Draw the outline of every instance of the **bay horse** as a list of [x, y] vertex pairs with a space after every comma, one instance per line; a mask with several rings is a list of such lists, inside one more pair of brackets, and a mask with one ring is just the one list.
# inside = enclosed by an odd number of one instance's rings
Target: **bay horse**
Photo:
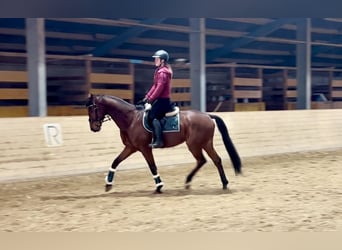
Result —
[[[161, 193], [163, 183], [157, 169], [152, 150], [149, 144], [153, 135], [145, 129], [143, 125], [143, 115], [145, 111], [137, 108], [137, 106], [133, 105], [118, 97], [106, 95], [97, 95], [89, 94], [86, 104], [88, 111], [90, 129], [94, 132], [100, 131], [103, 122], [108, 118], [113, 120], [120, 130], [120, 135], [124, 148], [120, 154], [114, 159], [106, 177], [105, 190], [107, 193], [111, 189], [114, 182], [114, 176], [118, 165], [133, 153], [140, 151], [144, 157], [148, 165], [154, 179], [156, 187], [155, 193]], [[223, 187], [223, 189], [227, 189], [228, 181], [225, 174], [220, 156], [217, 153], [213, 146], [213, 142], [215, 126], [214, 119], [221, 134], [226, 149], [230, 157], [236, 175], [241, 173], [241, 160], [228, 133], [227, 127], [222, 119], [218, 116], [194, 110], [188, 110], [184, 111], [180, 111], [180, 128], [179, 132], [163, 133], [164, 148], [172, 147], [185, 142], [189, 150], [197, 161], [195, 168], [187, 175], [185, 183], [185, 188], [190, 188], [191, 182], [194, 176], [206, 162], [202, 149], [206, 152], [212, 160], [217, 168]]]

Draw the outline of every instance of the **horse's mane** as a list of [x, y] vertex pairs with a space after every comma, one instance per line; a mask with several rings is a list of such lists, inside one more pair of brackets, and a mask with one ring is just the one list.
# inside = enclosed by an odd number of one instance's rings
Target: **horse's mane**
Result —
[[99, 97], [103, 98], [107, 98], [112, 99], [116, 101], [121, 103], [122, 104], [126, 106], [128, 106], [133, 109], [136, 109], [135, 105], [132, 104], [126, 101], [125, 100], [115, 96], [107, 95], [99, 95]]

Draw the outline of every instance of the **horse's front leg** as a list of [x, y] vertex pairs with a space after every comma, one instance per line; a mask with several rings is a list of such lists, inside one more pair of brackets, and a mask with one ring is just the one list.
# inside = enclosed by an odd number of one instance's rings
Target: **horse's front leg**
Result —
[[105, 183], [106, 183], [105, 187], [105, 191], [107, 192], [111, 190], [114, 182], [114, 177], [116, 170], [117, 166], [124, 160], [136, 151], [136, 149], [129, 147], [126, 146], [120, 154], [116, 157], [111, 166], [109, 169], [108, 174], [105, 179]]
[[155, 182], [156, 188], [155, 193], [162, 193], [161, 188], [162, 190], [163, 185], [164, 185], [159, 174], [158, 173], [157, 166], [156, 166], [152, 152], [152, 149], [149, 147], [142, 149], [141, 151], [149, 167], [152, 174], [153, 178]]

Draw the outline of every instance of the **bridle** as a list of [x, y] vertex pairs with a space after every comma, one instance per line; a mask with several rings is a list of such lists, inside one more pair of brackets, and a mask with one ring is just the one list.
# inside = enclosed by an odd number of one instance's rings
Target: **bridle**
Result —
[[93, 112], [95, 112], [95, 116], [96, 118], [95, 120], [91, 120], [90, 116], [88, 120], [90, 122], [95, 122], [93, 121], [100, 123], [101, 126], [103, 122], [110, 121], [111, 119], [112, 118], [108, 115], [105, 115], [103, 119], [99, 119], [98, 110], [98, 106], [94, 103], [91, 104], [86, 106], [88, 109], [93, 108]]

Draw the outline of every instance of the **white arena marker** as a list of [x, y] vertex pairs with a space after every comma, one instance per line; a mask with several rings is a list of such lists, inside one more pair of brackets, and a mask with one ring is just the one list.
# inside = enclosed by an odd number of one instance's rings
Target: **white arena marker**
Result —
[[60, 146], [63, 144], [63, 140], [61, 127], [60, 124], [59, 124], [53, 123], [55, 124], [45, 124], [43, 125], [45, 138], [45, 143], [46, 141], [47, 146], [51, 147]]

